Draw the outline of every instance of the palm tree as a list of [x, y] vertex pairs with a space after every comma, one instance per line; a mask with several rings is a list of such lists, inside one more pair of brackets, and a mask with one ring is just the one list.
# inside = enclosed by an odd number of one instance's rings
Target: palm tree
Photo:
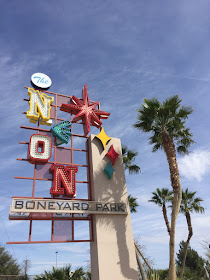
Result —
[[166, 204], [166, 202], [171, 201], [171, 197], [173, 192], [168, 190], [167, 188], [163, 188], [161, 189], [157, 188], [156, 191], [157, 192], [152, 192], [153, 196], [151, 200], [148, 201], [151, 202], [152, 202], [163, 208], [162, 209], [163, 215], [165, 222], [169, 235], [171, 230], [167, 215]]
[[122, 153], [124, 166], [125, 170], [128, 170], [129, 172], [129, 174], [137, 174], [141, 171], [139, 166], [135, 164], [133, 164], [133, 163], [135, 159], [138, 154], [139, 153], [132, 150], [130, 150], [126, 147], [128, 146], [123, 146], [122, 149]]
[[189, 129], [185, 127], [185, 122], [189, 115], [193, 111], [191, 107], [185, 107], [180, 105], [182, 100], [176, 95], [161, 103], [156, 98], [150, 99], [144, 99], [144, 103], [138, 110], [137, 121], [133, 126], [142, 131], [151, 133], [150, 142], [153, 146], [153, 152], [163, 148], [166, 155], [169, 166], [171, 183], [173, 190], [173, 202], [171, 220], [170, 243], [170, 252], [169, 275], [169, 280], [176, 280], [175, 255], [175, 230], [177, 218], [179, 211], [182, 198], [182, 193], [179, 172], [176, 156], [176, 152], [183, 154], [188, 153], [188, 149], [193, 142], [191, 133]]
[[188, 227], [188, 236], [187, 240], [185, 244], [184, 253], [181, 269], [180, 274], [180, 280], [182, 280], [184, 271], [187, 253], [188, 245], [189, 247], [190, 240], [193, 234], [193, 231], [191, 222], [191, 218], [190, 213], [196, 212], [197, 213], [202, 213], [204, 212], [204, 208], [199, 204], [203, 201], [201, 198], [197, 197], [195, 199], [195, 196], [196, 192], [190, 192], [189, 193], [188, 188], [184, 191], [182, 191], [182, 200], [180, 208], [180, 212], [184, 214], [185, 215]]
[[140, 205], [136, 202], [137, 198], [135, 198], [130, 195], [128, 195], [128, 200], [131, 214], [132, 213], [136, 213], [137, 211], [137, 209], [136, 208]]
[[70, 265], [65, 267], [59, 268], [52, 267], [52, 271], [44, 271], [40, 276], [36, 275], [35, 278], [35, 280], [65, 280], [69, 279], [69, 276], [71, 271], [71, 267]]
[[81, 268], [76, 269], [73, 274], [70, 278], [70, 280], [83, 280], [87, 279], [85, 277], [86, 274], [83, 267], [79, 267]]
[[75, 280], [79, 280], [79, 279], [83, 280], [87, 279], [85, 277], [86, 274], [83, 268], [84, 267], [80, 267], [73, 272], [71, 271], [71, 267], [69, 264], [69, 266], [58, 268], [53, 267], [52, 271], [44, 271], [44, 273], [39, 276], [35, 276], [35, 280], [69, 280], [67, 279]]
[[[125, 170], [128, 170], [129, 172], [129, 174], [137, 174], [140, 172], [140, 168], [138, 165], [134, 164], [133, 163], [135, 159], [138, 154], [139, 153], [128, 149], [127, 146], [123, 145], [122, 148], [123, 162]], [[137, 198], [135, 198], [130, 195], [128, 195], [128, 199], [130, 210], [131, 213], [136, 212], [137, 212], [136, 208], [140, 205], [136, 202]]]

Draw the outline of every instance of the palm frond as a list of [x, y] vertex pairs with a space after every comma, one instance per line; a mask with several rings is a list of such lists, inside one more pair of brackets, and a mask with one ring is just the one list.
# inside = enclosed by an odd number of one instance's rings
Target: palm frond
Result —
[[122, 155], [125, 156], [127, 152], [128, 149], [127, 146], [123, 145], [122, 148]]
[[173, 192], [166, 188], [161, 188], [163, 189], [156, 188], [156, 192], [152, 192], [153, 195], [151, 200], [148, 201], [151, 202], [152, 202], [160, 206], [162, 206], [167, 202], [171, 201], [171, 199]]
[[129, 172], [129, 174], [137, 174], [142, 171], [141, 170], [139, 166], [135, 164], [132, 163], [134, 162], [136, 157], [138, 154], [138, 152], [133, 150], [128, 149], [126, 146], [123, 146], [122, 149], [123, 158], [123, 162], [125, 170], [128, 170]]
[[138, 152], [131, 150], [127, 150], [127, 156], [131, 161], [135, 159], [135, 158], [138, 154]]
[[204, 208], [199, 204], [204, 200], [198, 197], [195, 197], [195, 196], [197, 192], [190, 192], [187, 187], [184, 192], [184, 189], [182, 192], [182, 201], [180, 207], [180, 212], [182, 213], [191, 212], [202, 213], [204, 212]]
[[138, 212], [137, 211], [137, 209], [136, 209], [139, 205], [136, 200], [138, 199], [136, 198], [135, 198], [130, 195], [128, 195], [128, 200], [131, 214], [132, 213]]
[[162, 138], [162, 132], [164, 128], [168, 135], [177, 146], [177, 152], [181, 154], [187, 154], [190, 146], [194, 143], [192, 134], [189, 129], [185, 127], [185, 122], [188, 117], [193, 111], [192, 107], [188, 106], [181, 106], [181, 100], [178, 95], [176, 95], [169, 98], [165, 101], [161, 103], [155, 98], [151, 99], [145, 99], [140, 109], [137, 110], [137, 121], [133, 126], [140, 130], [144, 132], [150, 132], [153, 134], [149, 139], [149, 143], [153, 145], [153, 152], [157, 151], [163, 147]]
[[132, 166], [129, 166], [128, 170], [130, 175], [131, 174], [139, 174], [137, 173], [141, 172], [141, 170], [139, 166], [135, 165], [131, 165]]

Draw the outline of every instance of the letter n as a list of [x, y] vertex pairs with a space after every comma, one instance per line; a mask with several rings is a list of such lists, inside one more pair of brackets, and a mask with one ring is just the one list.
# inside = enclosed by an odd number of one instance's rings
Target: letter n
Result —
[[75, 185], [75, 175], [78, 171], [78, 167], [76, 166], [69, 166], [59, 165], [53, 164], [51, 167], [51, 171], [55, 172], [54, 173], [53, 187], [51, 187], [50, 194], [53, 196], [65, 195], [70, 197], [74, 196], [76, 192]]
[[50, 118], [50, 114], [51, 106], [53, 102], [53, 97], [51, 97], [37, 90], [31, 89], [33, 88], [28, 88], [28, 94], [30, 97], [29, 105], [30, 105], [29, 111], [27, 111], [27, 118], [31, 119], [30, 120], [30, 122], [36, 123], [39, 118], [41, 118], [40, 124], [41, 123], [42, 124], [51, 125]]

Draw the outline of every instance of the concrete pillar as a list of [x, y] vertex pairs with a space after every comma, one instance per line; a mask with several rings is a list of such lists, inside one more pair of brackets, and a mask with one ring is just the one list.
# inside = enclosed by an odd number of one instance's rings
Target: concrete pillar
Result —
[[[90, 243], [91, 259], [91, 279], [96, 280], [120, 280], [129, 279], [138, 280], [137, 264], [132, 230], [130, 213], [128, 203], [128, 198], [122, 156], [120, 139], [115, 138], [111, 138], [104, 151], [100, 140], [93, 135], [91, 135], [88, 140], [90, 164], [91, 194], [93, 201], [104, 202], [117, 202], [126, 203], [128, 215], [98, 215], [94, 215], [93, 222], [93, 235], [94, 241]], [[110, 181], [105, 172], [103, 171], [110, 159], [106, 156], [105, 156], [112, 144], [117, 153], [120, 154], [113, 167], [115, 170]]]

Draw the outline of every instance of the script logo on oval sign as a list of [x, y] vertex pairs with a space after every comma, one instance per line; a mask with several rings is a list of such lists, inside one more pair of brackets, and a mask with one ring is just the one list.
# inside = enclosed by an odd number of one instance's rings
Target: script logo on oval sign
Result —
[[33, 85], [35, 85], [37, 87], [41, 88], [46, 89], [50, 87], [52, 83], [51, 79], [45, 74], [41, 73], [34, 73], [31, 77], [31, 81]]

